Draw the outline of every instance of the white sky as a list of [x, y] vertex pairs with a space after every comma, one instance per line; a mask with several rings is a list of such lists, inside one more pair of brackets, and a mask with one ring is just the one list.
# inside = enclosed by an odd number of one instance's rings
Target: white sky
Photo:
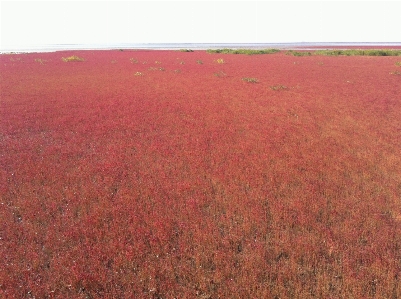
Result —
[[268, 43], [291, 42], [401, 42], [401, 1], [333, 1], [323, 0], [317, 1], [289, 0], [273, 1], [228, 1], [195, 1], [191, 0], [181, 1], [157, 1], [151, 0], [139, 1], [4, 1], [1, 0], [0, 12], [1, 16], [1, 37], [0, 50], [21, 49], [45, 45], [68, 44], [105, 44], [128, 43]]

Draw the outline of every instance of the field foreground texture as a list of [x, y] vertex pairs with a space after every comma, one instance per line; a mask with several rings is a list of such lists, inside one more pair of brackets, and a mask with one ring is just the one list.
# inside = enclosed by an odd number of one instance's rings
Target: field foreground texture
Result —
[[[0, 298], [391, 298], [401, 298], [401, 74], [400, 57], [290, 56], [283, 53], [254, 56], [171, 51], [81, 51], [0, 55], [0, 258]], [[62, 59], [74, 55], [85, 61]]]

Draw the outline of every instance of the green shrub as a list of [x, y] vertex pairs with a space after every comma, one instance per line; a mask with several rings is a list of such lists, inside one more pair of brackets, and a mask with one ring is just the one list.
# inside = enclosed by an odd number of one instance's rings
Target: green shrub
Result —
[[195, 52], [193, 50], [189, 49], [181, 49], [178, 51], [183, 52]]
[[286, 55], [299, 56], [311, 56], [312, 54], [311, 52], [303, 51], [296, 51], [290, 50], [286, 52]]

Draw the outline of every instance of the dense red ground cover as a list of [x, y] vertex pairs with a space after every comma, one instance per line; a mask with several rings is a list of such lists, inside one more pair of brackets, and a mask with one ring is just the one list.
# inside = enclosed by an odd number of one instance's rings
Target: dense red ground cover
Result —
[[[292, 57], [283, 53], [253, 56], [209, 54], [202, 50], [189, 53], [174, 51], [79, 51], [9, 55], [0, 55], [0, 219], [0, 298], [366, 298], [401, 298], [401, 76], [397, 74], [399, 57]], [[61, 58], [73, 55], [83, 57], [85, 62], [63, 62]], [[241, 78], [258, 78], [258, 83], [245, 82]]]

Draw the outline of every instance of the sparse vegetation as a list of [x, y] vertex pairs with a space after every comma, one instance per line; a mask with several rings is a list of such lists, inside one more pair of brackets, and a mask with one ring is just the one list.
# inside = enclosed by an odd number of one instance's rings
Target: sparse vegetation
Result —
[[62, 57], [62, 60], [65, 62], [83, 62], [84, 60], [85, 59], [74, 55], [72, 56], [66, 57]]
[[200, 60], [195, 61], [198, 63], [196, 64], [203, 64], [203, 62], [204, 61]]
[[390, 74], [395, 75], [401, 75], [401, 72], [397, 70], [390, 72]]
[[155, 70], [161, 71], [165, 71], [165, 68], [161, 67], [151, 67], [147, 70], [153, 71], [157, 71]]
[[281, 85], [272, 85], [274, 86], [270, 86], [270, 89], [277, 91], [282, 90], [287, 90], [288, 88], [287, 86]]
[[37, 58], [36, 60], [35, 58], [35, 62], [37, 62], [43, 65], [44, 64], [48, 61], [44, 59]]
[[280, 50], [276, 49], [255, 50], [253, 49], [231, 49], [225, 48], [227, 49], [208, 49], [207, 52], [210, 53], [230, 54], [242, 54], [251, 55], [268, 54], [272, 54], [280, 52]]
[[214, 76], [219, 77], [226, 77], [227, 75], [225, 72], [221, 71], [214, 73]]
[[398, 61], [394, 64], [397, 66], [401, 66], [401, 61]]
[[343, 50], [337, 49], [339, 50], [317, 50], [313, 52], [313, 55], [336, 56], [401, 56], [401, 50], [381, 49], [353, 49]]
[[286, 55], [299, 56], [311, 56], [312, 54], [311, 52], [307, 51], [298, 51], [290, 50], [286, 52]]
[[247, 78], [242, 78], [243, 81], [250, 83], [257, 83], [260, 81], [256, 78], [251, 78], [245, 77]]
[[143, 76], [143, 73], [138, 71], [139, 72], [137, 72], [133, 75], [138, 76]]
[[130, 62], [134, 64], [137, 64], [138, 62], [138, 60], [134, 58], [130, 58]]
[[335, 49], [331, 50], [324, 50], [306, 51], [302, 51], [288, 50], [285, 55], [300, 56], [310, 56], [314, 55], [331, 56], [401, 56], [401, 50], [378, 49], [350, 49], [346, 50], [340, 49]]
[[178, 51], [183, 52], [195, 52], [193, 50], [189, 49], [181, 49]]
[[225, 63], [224, 59], [220, 58], [215, 61], [219, 64], [224, 64]]

